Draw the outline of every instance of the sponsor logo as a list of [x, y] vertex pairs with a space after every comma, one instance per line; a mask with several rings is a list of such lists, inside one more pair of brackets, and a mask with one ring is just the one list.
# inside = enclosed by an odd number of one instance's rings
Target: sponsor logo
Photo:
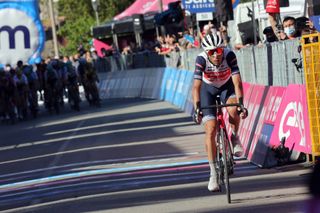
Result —
[[[15, 36], [18, 31], [20, 31], [23, 33], [24, 47], [26, 49], [30, 49], [30, 33], [27, 27], [20, 25], [13, 28], [12, 28], [9, 26], [4, 26], [0, 28], [0, 34], [4, 32], [6, 32], [8, 33], [9, 43], [9, 49], [15, 49], [16, 47], [16, 43]], [[1, 48], [2, 44], [1, 46], [0, 44], [0, 50]]]
[[[299, 142], [300, 147], [301, 146], [306, 146], [305, 129], [305, 127], [303, 115], [303, 107], [301, 103], [299, 102], [290, 102], [286, 107], [281, 118], [279, 129], [279, 139], [280, 141], [282, 137], [286, 137], [288, 139], [291, 135], [296, 136], [295, 138], [297, 142]], [[297, 138], [298, 134], [300, 135], [300, 138]]]
[[18, 60], [22, 60], [23, 62], [31, 64], [35, 63], [35, 61], [40, 60], [40, 56], [44, 43], [44, 34], [42, 26], [38, 16], [37, 12], [34, 12], [33, 4], [26, 2], [21, 3], [11, 3], [6, 5], [8, 6], [1, 5], [0, 10], [0, 64], [8, 64], [15, 65]]
[[[215, 12], [215, 7], [214, 0], [183, 0], [182, 3], [185, 9], [193, 13], [214, 12]], [[234, 8], [239, 4], [240, 0], [232, 0], [233, 8]]]

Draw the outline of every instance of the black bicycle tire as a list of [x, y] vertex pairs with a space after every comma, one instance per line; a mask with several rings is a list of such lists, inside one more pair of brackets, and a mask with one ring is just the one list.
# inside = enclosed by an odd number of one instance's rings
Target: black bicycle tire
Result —
[[222, 153], [224, 168], [224, 181], [226, 193], [228, 203], [231, 203], [231, 194], [229, 178], [228, 169], [228, 162], [227, 153], [226, 143], [225, 139], [226, 137], [225, 133], [223, 129], [220, 129], [220, 139], [222, 143]]
[[222, 187], [224, 183], [223, 171], [222, 167], [223, 169], [223, 162], [221, 162], [222, 156], [220, 156], [221, 150], [221, 148], [220, 143], [221, 145], [220, 138], [221, 140], [220, 136], [220, 132], [218, 132], [218, 136], [217, 138], [218, 140], [216, 144], [216, 162], [217, 166], [216, 170], [218, 178], [219, 191], [221, 192], [222, 191]]
[[228, 135], [226, 130], [224, 127], [223, 131], [224, 129], [226, 143], [227, 149], [226, 148], [227, 152], [228, 166], [231, 168], [228, 168], [229, 173], [228, 171], [229, 176], [233, 174], [234, 170], [234, 165], [233, 152], [233, 148], [231, 142], [226, 136]]

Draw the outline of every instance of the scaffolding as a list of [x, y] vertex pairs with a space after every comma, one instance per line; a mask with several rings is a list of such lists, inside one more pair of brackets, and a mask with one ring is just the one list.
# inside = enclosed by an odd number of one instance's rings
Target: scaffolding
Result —
[[311, 140], [312, 146], [312, 160], [315, 161], [320, 155], [320, 33], [315, 33], [317, 34], [312, 34], [303, 36], [301, 40], [304, 68], [304, 73], [306, 85], [307, 97], [308, 109], [310, 129]]

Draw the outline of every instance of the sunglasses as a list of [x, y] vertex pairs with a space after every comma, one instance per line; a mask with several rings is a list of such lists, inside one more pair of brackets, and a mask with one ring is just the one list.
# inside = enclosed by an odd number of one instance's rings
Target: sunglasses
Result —
[[216, 53], [218, 55], [224, 54], [223, 53], [223, 48], [217, 48], [210, 50], [207, 52], [208, 56], [212, 56]]

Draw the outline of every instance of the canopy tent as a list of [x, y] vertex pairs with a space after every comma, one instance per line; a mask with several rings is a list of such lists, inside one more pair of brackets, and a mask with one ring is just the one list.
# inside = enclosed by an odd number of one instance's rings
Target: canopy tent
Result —
[[[133, 4], [129, 6], [126, 10], [114, 17], [114, 20], [119, 20], [123, 18], [132, 16], [134, 14], [145, 14], [151, 12], [160, 12], [159, 0], [136, 0]], [[168, 4], [172, 2], [176, 2], [178, 0], [162, 0], [163, 7], [163, 11], [167, 10], [168, 8]]]
[[103, 51], [105, 51], [112, 50], [113, 48], [113, 47], [97, 39], [93, 39], [93, 45], [95, 49], [97, 52], [98, 56], [103, 57]]

